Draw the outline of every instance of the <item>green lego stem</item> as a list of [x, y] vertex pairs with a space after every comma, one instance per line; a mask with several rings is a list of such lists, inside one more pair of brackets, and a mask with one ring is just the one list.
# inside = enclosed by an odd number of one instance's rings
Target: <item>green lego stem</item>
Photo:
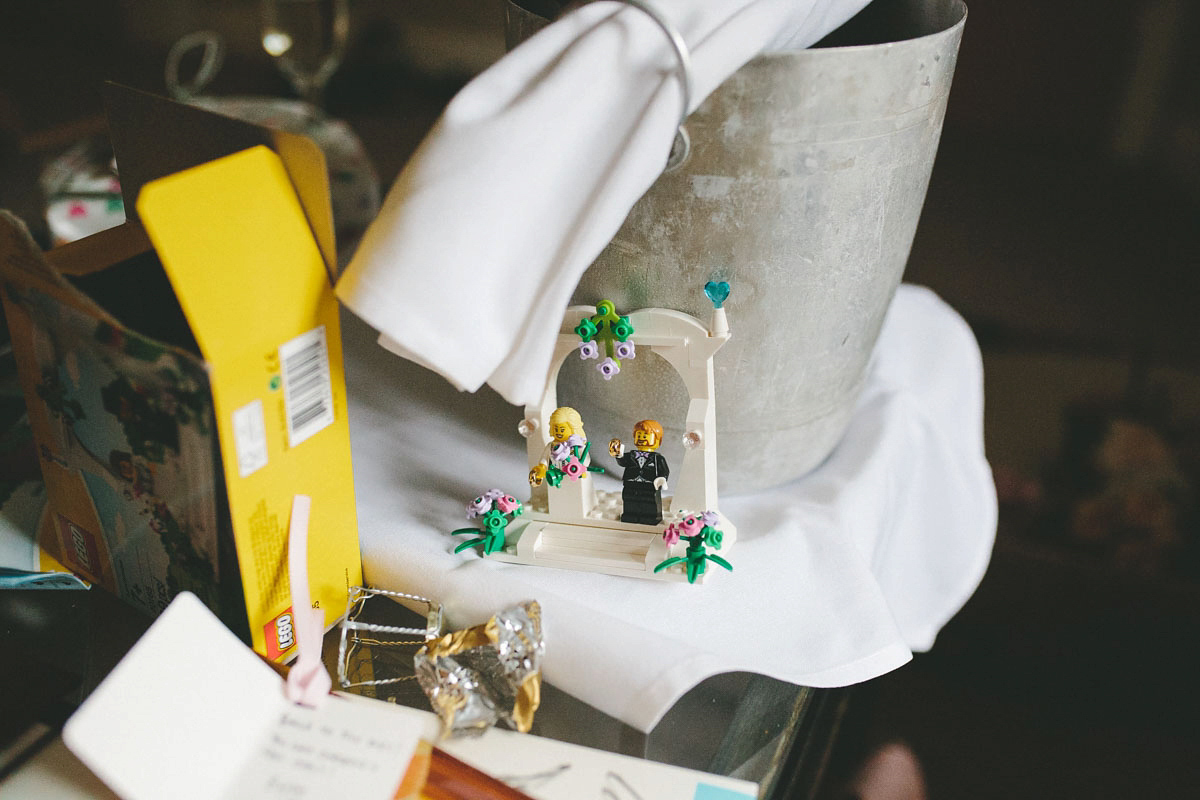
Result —
[[462, 528], [452, 531], [450, 535], [458, 535], [468, 533], [481, 533], [480, 529], [472, 527], [468, 527], [466, 528]]
[[[628, 316], [623, 317], [617, 314], [615, 305], [609, 300], [603, 300], [596, 305], [596, 314], [589, 317], [581, 318], [580, 324], [576, 326], [575, 331], [582, 341], [587, 342], [603, 340], [605, 347], [605, 355], [614, 361], [619, 369], [621, 365], [621, 361], [615, 357], [615, 341], [627, 341], [634, 332], [633, 327], [629, 320]], [[628, 326], [629, 332], [624, 336], [618, 335], [612, 327], [620, 322]], [[593, 333], [581, 333], [579, 328], [584, 327], [584, 323], [588, 323], [596, 331]]]
[[481, 537], [476, 539], [466, 541], [459, 545], [454, 551], [456, 554], [464, 550], [481, 543], [484, 543], [486, 537]]

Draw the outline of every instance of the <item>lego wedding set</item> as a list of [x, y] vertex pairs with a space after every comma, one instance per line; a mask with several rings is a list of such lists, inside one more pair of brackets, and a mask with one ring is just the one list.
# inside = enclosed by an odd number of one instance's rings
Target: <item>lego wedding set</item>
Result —
[[[736, 527], [720, 512], [717, 485], [716, 420], [713, 355], [731, 338], [723, 304], [729, 293], [728, 283], [710, 281], [703, 289], [714, 306], [708, 326], [680, 311], [650, 307], [620, 317], [607, 299], [595, 307], [571, 306], [565, 313], [539, 402], [528, 406], [517, 430], [526, 438], [531, 492], [527, 504], [498, 489], [486, 491], [468, 504], [467, 515], [478, 527], [459, 528], [452, 535], [477, 535], [458, 544], [455, 553], [476, 547], [483, 556], [506, 562], [678, 582], [702, 583], [711, 572], [710, 563], [732, 571], [726, 556], [736, 541]], [[683, 439], [684, 457], [674, 472], [659, 452], [664, 428], [655, 420], [643, 419], [632, 426], [632, 447], [614, 437], [607, 448], [621, 470], [621, 491], [602, 491], [593, 484], [592, 473], [605, 471], [592, 463], [592, 448], [577, 410], [557, 404], [558, 373], [569, 355], [597, 361], [596, 368], [607, 381], [619, 374], [622, 361], [647, 350], [661, 356], [681, 377], [689, 396]]]

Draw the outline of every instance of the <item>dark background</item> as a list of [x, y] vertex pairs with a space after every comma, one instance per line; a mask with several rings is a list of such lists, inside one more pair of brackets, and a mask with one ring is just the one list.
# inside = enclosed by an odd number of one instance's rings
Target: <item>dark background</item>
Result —
[[[931, 286], [965, 316], [980, 340], [985, 362], [987, 447], [1002, 501], [1001, 525], [991, 568], [975, 597], [942, 634], [932, 653], [855, 691], [830, 768], [828, 795], [876, 743], [902, 738], [921, 759], [933, 797], [1193, 797], [1200, 785], [1200, 567], [1195, 488], [1200, 480], [1200, 243], [1200, 22], [1200, 4], [1191, 0], [972, 0], [938, 159], [905, 280]], [[210, 88], [212, 94], [288, 94], [288, 88], [257, 45], [255, 4], [246, 0], [7, 0], [0, 9], [0, 201], [44, 233], [34, 180], [45, 161], [79, 138], [104, 132], [99, 82], [110, 79], [162, 93], [164, 55], [177, 37], [200, 28], [220, 31], [231, 47], [225, 68]], [[387, 186], [455, 89], [504, 53], [501, 0], [352, 0], [354, 28], [348, 57], [329, 88], [329, 110], [355, 126]]]

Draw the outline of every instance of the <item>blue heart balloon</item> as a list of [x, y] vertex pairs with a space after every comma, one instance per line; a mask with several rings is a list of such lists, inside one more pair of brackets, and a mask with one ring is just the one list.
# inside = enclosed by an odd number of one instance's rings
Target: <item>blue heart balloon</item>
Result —
[[728, 298], [730, 291], [730, 286], [728, 282], [722, 281], [718, 282], [714, 281], [708, 281], [704, 287], [704, 291], [707, 296], [713, 303], [715, 308], [721, 308], [724, 302]]

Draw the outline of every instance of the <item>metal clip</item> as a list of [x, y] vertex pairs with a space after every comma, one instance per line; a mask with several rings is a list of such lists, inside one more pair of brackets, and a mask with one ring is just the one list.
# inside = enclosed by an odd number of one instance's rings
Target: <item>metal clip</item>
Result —
[[[358, 680], [351, 676], [351, 663], [357, 651], [364, 647], [397, 648], [409, 648], [414, 652], [425, 644], [441, 635], [443, 606], [427, 598], [401, 592], [357, 586], [349, 588], [346, 614], [340, 624], [341, 633], [338, 656], [338, 678], [340, 686], [344, 688], [359, 686], [380, 686], [415, 679], [415, 674], [411, 673], [375, 679]], [[378, 596], [424, 605], [426, 609], [426, 626], [422, 628], [394, 626], [369, 623], [361, 620], [367, 601]]]

